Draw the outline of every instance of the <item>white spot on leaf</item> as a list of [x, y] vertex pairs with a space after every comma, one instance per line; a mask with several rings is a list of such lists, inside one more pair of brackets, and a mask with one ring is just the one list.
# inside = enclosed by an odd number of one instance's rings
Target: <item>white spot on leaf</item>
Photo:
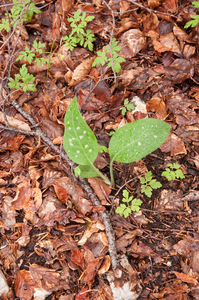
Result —
[[154, 134], [154, 138], [157, 138], [156, 134], [155, 136]]
[[72, 142], [71, 144], [70, 142], [70, 146], [73, 146]]
[[76, 153], [80, 153], [79, 149], [78, 151], [77, 149]]
[[88, 148], [88, 145], [85, 145], [85, 148]]
[[75, 129], [79, 130], [81, 128], [79, 126]]
[[141, 146], [141, 144], [142, 143], [138, 142], [138, 145]]
[[82, 135], [78, 137], [81, 139], [84, 137]]
[[89, 149], [89, 152], [92, 152], [92, 149]]
[[86, 134], [86, 131], [84, 129], [83, 134]]
[[71, 130], [71, 127], [68, 127], [69, 130]]

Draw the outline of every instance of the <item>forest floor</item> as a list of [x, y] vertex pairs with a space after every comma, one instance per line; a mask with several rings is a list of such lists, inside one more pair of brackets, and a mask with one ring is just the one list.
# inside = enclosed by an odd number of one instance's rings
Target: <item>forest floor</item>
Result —
[[[129, 299], [148, 300], [160, 299], [175, 300], [199, 299], [199, 111], [199, 26], [183, 28], [197, 11], [190, 1], [162, 0], [109, 0], [70, 1], [66, 0], [35, 0], [35, 5], [41, 9], [41, 13], [35, 13], [29, 23], [22, 23], [8, 32], [3, 28], [0, 38], [0, 75], [1, 79], [0, 144], [0, 299], [93, 300]], [[89, 178], [85, 187], [91, 186], [94, 197], [100, 201], [98, 206], [86, 189], [80, 178], [75, 180], [71, 168], [66, 160], [62, 143], [64, 132], [64, 116], [75, 95], [82, 115], [94, 133], [99, 144], [108, 147], [111, 131], [139, 119], [152, 118], [167, 122], [172, 127], [169, 136], [160, 148], [137, 161], [130, 163], [113, 162], [115, 187], [111, 187], [98, 178]], [[71, 51], [62, 39], [72, 31], [69, 20], [78, 9], [95, 18], [88, 22], [86, 28], [94, 34], [93, 51], [79, 45]], [[115, 296], [108, 277], [116, 271], [113, 267], [113, 259], [110, 249], [110, 238], [102, 217], [102, 211], [106, 212], [114, 232], [112, 241], [115, 245], [123, 276], [116, 281], [119, 287], [128, 281], [132, 290], [138, 295], [134, 298]], [[122, 48], [117, 54], [124, 59], [118, 73], [106, 65], [92, 66], [98, 51], [102, 51], [115, 38]], [[8, 78], [19, 74], [22, 65], [26, 66], [29, 73], [34, 75], [36, 91], [24, 91], [19, 87], [15, 92], [8, 88]], [[122, 202], [124, 189], [128, 191], [130, 196], [142, 200], [139, 212], [133, 212], [125, 218], [114, 211]], [[39, 65], [22, 58], [16, 61], [20, 51], [25, 51], [25, 47], [32, 49], [35, 40], [43, 45], [43, 54], [37, 52], [36, 56], [51, 60], [50, 64], [43, 62]], [[154, 189], [150, 197], [142, 193], [140, 179], [150, 171], [154, 179], [161, 183], [161, 187]], [[162, 174], [168, 164], [178, 163], [185, 177], [169, 180]], [[108, 153], [98, 153], [95, 164], [108, 178], [110, 162]], [[4, 0], [0, 7], [0, 21], [12, 6], [12, 0]], [[136, 109], [125, 110], [124, 102], [126, 98]], [[124, 260], [129, 263], [125, 271]], [[109, 214], [113, 202], [113, 211]]]

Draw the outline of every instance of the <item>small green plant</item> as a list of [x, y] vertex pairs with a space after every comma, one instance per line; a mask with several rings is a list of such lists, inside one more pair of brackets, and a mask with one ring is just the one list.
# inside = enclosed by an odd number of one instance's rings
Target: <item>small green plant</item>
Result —
[[23, 23], [23, 22], [27, 23], [31, 22], [32, 18], [34, 13], [40, 13], [41, 11], [35, 6], [34, 2], [29, 0], [25, 0], [21, 2], [18, 0], [13, 0], [13, 4], [14, 4], [9, 14], [9, 18], [7, 14], [5, 14], [5, 18], [2, 19], [2, 24], [0, 24], [0, 31], [4, 29], [8, 32], [9, 32], [11, 26], [15, 27], [17, 24], [19, 19], [19, 24]]
[[[121, 57], [119, 57], [117, 52], [121, 51], [122, 47], [117, 45], [118, 43], [115, 38], [113, 38], [111, 44], [108, 45], [104, 47], [104, 51], [103, 52], [99, 51], [97, 51], [97, 57], [93, 63], [92, 65], [94, 68], [97, 64], [97, 66], [101, 64], [102, 66], [106, 64], [108, 61], [108, 68], [112, 68], [118, 74], [121, 69], [121, 65], [119, 65], [123, 62], [125, 62], [125, 59]], [[108, 52], [109, 53], [111, 53], [111, 57], [107, 57]]]
[[[195, 27], [199, 22], [199, 15], [191, 15], [189, 16], [195, 20], [192, 20], [186, 23], [184, 27], [185, 28], [187, 28], [191, 26], [191, 27]], [[199, 8], [199, 1], [196, 1], [192, 2], [192, 3], [195, 8]]]
[[39, 40], [38, 44], [37, 41], [34, 41], [33, 46], [35, 50], [35, 52], [31, 50], [26, 46], [25, 49], [25, 51], [20, 51], [20, 54], [16, 60], [17, 61], [23, 59], [26, 61], [26, 60], [31, 64], [33, 60], [36, 62], [38, 66], [41, 66], [41, 62], [45, 63], [44, 64], [48, 63], [49, 59], [48, 59], [41, 57], [37, 57], [37, 53], [38, 54], [40, 55], [44, 53], [43, 52], [42, 47], [43, 49], [44, 45], [43, 46]]
[[135, 106], [133, 104], [129, 103], [129, 101], [127, 97], [124, 101], [124, 106], [121, 108], [120, 108], [122, 115], [125, 115], [127, 111], [130, 111], [135, 109]]
[[23, 87], [23, 91], [26, 92], [29, 90], [30, 91], [36, 91], [35, 85], [33, 83], [35, 79], [35, 77], [31, 74], [28, 73], [28, 70], [25, 64], [23, 64], [19, 71], [21, 73], [15, 75], [15, 79], [11, 78], [9, 78], [9, 80], [8, 87], [12, 89], [18, 89], [22, 87]]
[[79, 165], [77, 174], [84, 178], [95, 177], [101, 177], [108, 184], [114, 186], [113, 167], [113, 161], [127, 163], [139, 160], [156, 149], [165, 141], [168, 136], [170, 131], [170, 127], [166, 122], [156, 119], [142, 119], [129, 123], [117, 130], [112, 136], [109, 144], [110, 168], [110, 173], [111, 181], [98, 170], [93, 164], [99, 152], [99, 146], [96, 137], [81, 115], [78, 108], [76, 97], [74, 97], [66, 112], [64, 120], [65, 126], [65, 130], [63, 140], [63, 146], [70, 159]]
[[79, 8], [74, 14], [74, 18], [68, 18], [68, 22], [69, 22], [72, 29], [72, 31], [69, 36], [65, 36], [64, 35], [63, 40], [67, 42], [64, 45], [68, 46], [71, 51], [79, 44], [85, 48], [88, 47], [89, 51], [93, 51], [93, 45], [92, 43], [95, 39], [94, 34], [91, 33], [91, 30], [86, 30], [85, 32], [84, 28], [87, 26], [87, 22], [89, 22], [93, 20], [95, 16], [87, 16], [86, 18], [86, 13], [81, 14], [81, 10]]
[[122, 201], [125, 203], [120, 204], [115, 211], [117, 213], [121, 215], [119, 216], [124, 216], [126, 218], [133, 212], [131, 211], [135, 212], [140, 210], [140, 205], [141, 207], [142, 201], [139, 199], [133, 199], [133, 196], [130, 196], [129, 198], [129, 192], [127, 190], [123, 190], [123, 197]]
[[153, 189], [157, 189], [163, 186], [162, 185], [160, 182], [156, 181], [156, 179], [152, 179], [152, 172], [150, 171], [143, 176], [145, 177], [140, 177], [141, 187], [141, 193], [143, 193], [150, 198], [152, 195], [152, 193]]
[[168, 168], [166, 168], [166, 169], [161, 175], [166, 177], [168, 180], [169, 181], [173, 180], [174, 179], [179, 178], [184, 179], [185, 177], [181, 169], [179, 168], [181, 167], [178, 163], [174, 163], [172, 164], [171, 163], [167, 164]]

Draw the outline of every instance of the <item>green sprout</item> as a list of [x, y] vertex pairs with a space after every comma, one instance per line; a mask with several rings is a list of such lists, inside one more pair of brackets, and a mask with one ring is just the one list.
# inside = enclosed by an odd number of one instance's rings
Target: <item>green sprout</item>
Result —
[[26, 23], [30, 23], [32, 19], [34, 13], [41, 13], [41, 11], [35, 6], [34, 1], [26, 0], [22, 1], [24, 2], [20, 2], [17, 0], [13, 0], [13, 4], [14, 4], [9, 14], [9, 19], [7, 14], [5, 14], [5, 18], [2, 19], [2, 23], [0, 25], [0, 31], [4, 29], [8, 32], [9, 32], [11, 26], [15, 27], [18, 23], [19, 20], [19, 24]]
[[30, 91], [36, 91], [35, 85], [33, 83], [35, 79], [35, 77], [31, 74], [28, 73], [28, 70], [25, 64], [23, 64], [19, 71], [21, 73], [15, 75], [15, 79], [11, 78], [9, 78], [9, 80], [8, 87], [12, 89], [19, 89], [22, 87], [23, 87], [23, 91], [26, 92], [29, 90]]
[[[121, 69], [121, 65], [119, 65], [123, 62], [125, 62], [125, 59], [121, 57], [119, 57], [117, 52], [121, 51], [122, 47], [117, 45], [118, 43], [115, 38], [113, 38], [111, 44], [108, 45], [104, 47], [104, 51], [97, 51], [97, 57], [93, 63], [92, 65], [94, 68], [97, 64], [97, 66], [101, 64], [102, 66], [106, 64], [104, 63], [108, 63], [108, 68], [112, 68], [118, 74]], [[108, 52], [109, 53], [111, 53], [111, 57], [107, 57]]]
[[139, 199], [133, 199], [133, 196], [130, 196], [129, 198], [129, 192], [127, 190], [123, 190], [123, 197], [122, 201], [125, 203], [120, 204], [115, 211], [117, 213], [121, 215], [119, 216], [124, 216], [126, 218], [133, 212], [131, 211], [135, 212], [140, 210], [140, 205], [141, 207], [142, 201]]
[[172, 164], [171, 163], [167, 164], [168, 168], [166, 168], [166, 169], [161, 175], [166, 177], [168, 180], [169, 181], [173, 180], [174, 179], [179, 178], [184, 179], [185, 177], [181, 169], [179, 168], [181, 167], [178, 163], [174, 163]]
[[88, 47], [89, 51], [93, 51], [93, 45], [92, 43], [95, 39], [94, 34], [91, 33], [91, 30], [86, 30], [85, 32], [84, 28], [87, 26], [87, 22], [89, 22], [93, 20], [95, 16], [87, 16], [86, 18], [86, 13], [81, 14], [81, 10], [79, 8], [74, 14], [74, 18], [68, 18], [68, 22], [69, 22], [72, 29], [72, 31], [69, 36], [65, 36], [64, 35], [63, 40], [67, 42], [63, 46], [68, 46], [71, 51], [79, 44], [85, 48]]
[[16, 60], [17, 61], [23, 59], [26, 61], [26, 60], [31, 64], [33, 60], [36, 62], [39, 67], [41, 66], [41, 62], [45, 64], [48, 63], [48, 59], [46, 59], [42, 57], [37, 57], [36, 53], [41, 54], [43, 54], [43, 50], [41, 49], [45, 46], [44, 45], [43, 46], [39, 40], [38, 44], [37, 41], [34, 41], [33, 46], [35, 50], [35, 51], [30, 50], [26, 45], [25, 50], [26, 51], [20, 51], [20, 54]]
[[157, 189], [163, 186], [162, 185], [160, 182], [156, 181], [156, 179], [152, 179], [152, 173], [150, 170], [148, 173], [143, 176], [145, 177], [140, 177], [141, 187], [141, 193], [143, 193], [150, 198], [152, 195], [152, 193], [153, 189]]
[[129, 103], [129, 101], [127, 97], [124, 101], [124, 107], [120, 108], [122, 115], [125, 115], [127, 111], [130, 111], [135, 109], [135, 106], [133, 104]]
[[[189, 16], [195, 20], [191, 20], [185, 24], [184, 28], [187, 28], [191, 26], [191, 27], [195, 27], [199, 22], [199, 15], [191, 15]], [[192, 2], [192, 3], [195, 8], [199, 8], [199, 1], [196, 1]]]
[[63, 140], [63, 146], [70, 159], [79, 165], [75, 172], [83, 178], [100, 177], [108, 184], [114, 186], [113, 163], [115, 161], [123, 163], [128, 163], [139, 160], [155, 150], [161, 146], [168, 136], [170, 131], [170, 127], [166, 122], [156, 119], [151, 118], [137, 120], [127, 124], [116, 131], [113, 135], [110, 140], [108, 152], [110, 157], [110, 175], [111, 181], [97, 169], [93, 163], [97, 157], [99, 151], [104, 150], [108, 151], [103, 147], [98, 145], [97, 140], [94, 133], [86, 123], [79, 111], [76, 97], [74, 97], [66, 112], [64, 120], [65, 126], [65, 130]]

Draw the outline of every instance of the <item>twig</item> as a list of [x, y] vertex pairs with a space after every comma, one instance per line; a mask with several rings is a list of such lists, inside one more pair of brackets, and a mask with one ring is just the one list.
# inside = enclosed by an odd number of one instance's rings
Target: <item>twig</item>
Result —
[[37, 135], [37, 133], [33, 131], [27, 131], [19, 129], [16, 128], [9, 125], [9, 127], [8, 127], [1, 125], [0, 126], [0, 130], [8, 130], [13, 132], [20, 133], [26, 135], [38, 136]]
[[172, 17], [177, 18], [176, 16], [166, 13], [158, 11], [151, 9], [148, 8], [142, 5], [137, 3], [136, 1], [132, 0], [126, 0], [126, 1], [131, 3], [141, 8], [146, 10], [150, 13], [153, 12], [159, 14], [167, 15]]

